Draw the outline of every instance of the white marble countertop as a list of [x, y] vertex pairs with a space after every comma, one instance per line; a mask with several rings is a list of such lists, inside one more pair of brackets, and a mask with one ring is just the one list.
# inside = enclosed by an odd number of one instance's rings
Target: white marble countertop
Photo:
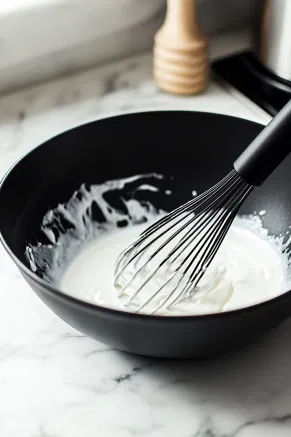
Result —
[[[291, 364], [291, 321], [286, 322], [278, 331], [262, 342], [230, 356], [205, 362], [158, 360], [133, 356], [115, 350], [79, 334], [59, 319], [32, 293], [1, 246], [0, 251], [0, 433], [1, 437], [131, 437], [136, 436], [161, 437], [291, 437], [291, 386], [289, 379]], [[205, 94], [190, 98], [175, 98], [158, 92], [151, 79], [151, 58], [145, 55], [46, 84], [0, 99], [0, 177], [18, 157], [56, 133], [73, 126], [113, 112], [155, 108], [178, 108], [227, 113], [264, 122], [269, 118], [253, 105], [213, 83]]]

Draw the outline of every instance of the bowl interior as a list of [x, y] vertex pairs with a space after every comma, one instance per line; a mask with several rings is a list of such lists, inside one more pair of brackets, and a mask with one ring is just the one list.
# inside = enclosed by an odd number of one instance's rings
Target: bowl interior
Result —
[[[151, 192], [145, 193], [156, 207], [170, 210], [188, 200], [192, 189], [200, 193], [218, 181], [232, 169], [232, 162], [261, 130], [262, 126], [248, 121], [216, 114], [169, 111], [170, 112], [154, 112], [123, 115], [98, 121], [73, 129], [50, 140], [24, 157], [5, 178], [0, 190], [0, 231], [4, 240], [13, 253], [23, 263], [28, 266], [27, 260], [24, 255], [27, 244], [48, 243], [40, 230], [43, 218], [49, 209], [56, 208], [59, 203], [66, 203], [81, 185], [101, 184], [108, 180], [124, 178], [139, 174], [158, 173], [166, 176], [164, 189], [170, 184], [174, 195], [166, 196], [163, 191], [153, 197]], [[255, 190], [241, 209], [242, 214], [263, 210], [268, 212], [263, 218], [264, 225], [275, 236], [287, 232], [291, 223], [291, 158], [287, 158], [262, 187]], [[118, 203], [119, 194], [115, 193], [111, 200], [114, 204]], [[42, 271], [36, 271], [36, 275], [42, 275]]]

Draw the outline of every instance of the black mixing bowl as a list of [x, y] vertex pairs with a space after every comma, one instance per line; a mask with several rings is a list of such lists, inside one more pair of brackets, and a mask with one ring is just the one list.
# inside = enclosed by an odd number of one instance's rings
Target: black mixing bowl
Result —
[[[24, 255], [27, 243], [39, 241], [42, 218], [46, 212], [60, 202], [66, 202], [82, 183], [89, 185], [138, 174], [155, 172], [173, 177], [179, 186], [187, 185], [200, 192], [211, 186], [231, 170], [233, 161], [260, 131], [262, 126], [252, 122], [228, 116], [194, 112], [166, 111], [130, 114], [104, 119], [72, 129], [48, 141], [25, 156], [11, 169], [2, 182], [0, 189], [0, 234], [1, 240], [27, 282], [42, 300], [65, 321], [80, 331], [116, 348], [134, 353], [159, 357], [207, 357], [225, 353], [257, 340], [284, 321], [291, 313], [291, 295], [290, 291], [267, 302], [243, 309], [219, 314], [179, 317], [138, 315], [101, 307], [72, 298], [41, 278], [41, 272], [32, 273]], [[287, 231], [291, 220], [291, 158], [288, 158], [274, 173], [262, 188], [256, 189], [242, 208], [242, 214], [267, 209], [264, 224], [274, 236]], [[185, 191], [181, 188], [181, 196], [166, 205], [164, 195], [160, 199], [161, 207], [169, 209], [186, 200]]]

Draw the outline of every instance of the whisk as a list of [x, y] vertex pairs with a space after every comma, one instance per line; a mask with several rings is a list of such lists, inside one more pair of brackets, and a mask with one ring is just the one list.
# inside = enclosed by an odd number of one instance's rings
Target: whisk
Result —
[[234, 162], [232, 171], [212, 188], [169, 213], [157, 221], [148, 228], [127, 248], [123, 251], [117, 260], [114, 277], [114, 284], [120, 295], [125, 297], [124, 305], [135, 312], [149, 312], [153, 314], [177, 304], [187, 297], [194, 295], [203, 276], [213, 260], [242, 204], [254, 188], [261, 185], [291, 151], [291, 99], [287, 104]]

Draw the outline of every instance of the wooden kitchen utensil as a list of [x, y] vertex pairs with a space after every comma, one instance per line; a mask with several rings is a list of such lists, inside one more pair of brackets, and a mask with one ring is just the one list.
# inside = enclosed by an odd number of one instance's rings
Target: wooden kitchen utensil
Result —
[[172, 94], [185, 95], [190, 95], [198, 93], [204, 90], [208, 81], [208, 72], [209, 68], [207, 44], [199, 29], [196, 16], [196, 0], [167, 0], [167, 11], [165, 21], [161, 28], [157, 33], [155, 37], [154, 51], [153, 72], [156, 83], [163, 90]]

